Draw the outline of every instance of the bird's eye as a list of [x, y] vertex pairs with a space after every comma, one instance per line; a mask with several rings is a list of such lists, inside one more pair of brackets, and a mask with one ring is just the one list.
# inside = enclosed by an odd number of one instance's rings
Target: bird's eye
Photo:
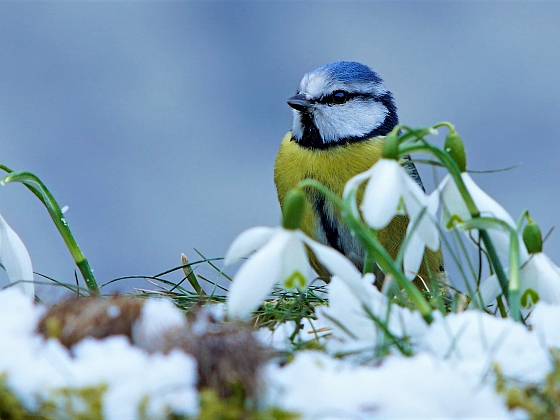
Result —
[[335, 91], [331, 96], [334, 104], [341, 104], [345, 103], [348, 99], [348, 93], [344, 91], [340, 90], [339, 91]]

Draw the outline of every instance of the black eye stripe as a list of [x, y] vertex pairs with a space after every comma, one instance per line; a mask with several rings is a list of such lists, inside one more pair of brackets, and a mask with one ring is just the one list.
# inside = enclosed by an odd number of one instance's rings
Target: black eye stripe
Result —
[[[337, 90], [330, 94], [325, 96], [323, 96], [316, 101], [317, 103], [331, 105], [339, 105], [344, 103], [352, 99], [356, 98], [371, 99], [375, 97], [370, 94], [343, 91]], [[341, 101], [334, 96], [339, 93], [343, 93], [345, 96], [345, 100]]]

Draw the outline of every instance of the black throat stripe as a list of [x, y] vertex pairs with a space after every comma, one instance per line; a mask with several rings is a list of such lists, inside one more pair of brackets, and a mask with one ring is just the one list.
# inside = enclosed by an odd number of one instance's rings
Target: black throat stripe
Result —
[[324, 232], [326, 237], [327, 243], [329, 246], [344, 254], [344, 251], [341, 246], [340, 242], [340, 238], [338, 230], [333, 220], [329, 217], [325, 208], [325, 198], [323, 195], [319, 195], [314, 198], [313, 202], [313, 206], [316, 213], [319, 219], [320, 226]]

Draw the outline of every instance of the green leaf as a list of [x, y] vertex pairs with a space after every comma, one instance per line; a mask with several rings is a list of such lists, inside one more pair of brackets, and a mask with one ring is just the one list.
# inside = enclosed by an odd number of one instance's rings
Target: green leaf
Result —
[[20, 182], [29, 188], [41, 201], [48, 211], [50, 216], [62, 237], [83, 277], [90, 292], [98, 294], [99, 290], [92, 271], [87, 260], [77, 244], [68, 226], [68, 224], [59, 205], [52, 194], [40, 179], [35, 175], [29, 172], [23, 171], [18, 172], [12, 172], [1, 180], [0, 184], [3, 185], [14, 182]]

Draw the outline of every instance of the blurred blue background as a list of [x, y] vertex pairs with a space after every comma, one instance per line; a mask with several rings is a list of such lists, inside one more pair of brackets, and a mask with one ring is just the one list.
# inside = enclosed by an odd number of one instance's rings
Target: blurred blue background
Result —
[[[516, 218], [526, 207], [545, 232], [559, 223], [560, 158], [560, 3], [548, 2], [315, 2], [50, 2], [0, 3], [0, 162], [17, 170], [30, 170], [42, 178], [62, 205], [70, 206], [66, 216], [100, 283], [126, 275], [152, 275], [178, 265], [181, 251], [195, 261], [195, 247], [208, 257], [223, 256], [229, 244], [242, 230], [255, 225], [277, 225], [280, 216], [272, 176], [274, 158], [281, 138], [291, 126], [291, 111], [285, 100], [295, 92], [303, 73], [331, 61], [348, 60], [363, 62], [378, 72], [396, 98], [401, 122], [419, 127], [445, 120], [454, 123], [466, 142], [469, 169], [496, 169], [523, 162], [521, 167], [505, 172], [472, 176]], [[0, 211], [27, 244], [36, 271], [65, 282], [73, 282], [74, 264], [42, 205], [23, 186], [15, 184], [0, 188]], [[560, 232], [553, 233], [544, 250], [560, 264]], [[431, 168], [420, 168], [428, 186], [433, 177]], [[43, 288], [41, 295], [48, 300], [61, 292]]]

